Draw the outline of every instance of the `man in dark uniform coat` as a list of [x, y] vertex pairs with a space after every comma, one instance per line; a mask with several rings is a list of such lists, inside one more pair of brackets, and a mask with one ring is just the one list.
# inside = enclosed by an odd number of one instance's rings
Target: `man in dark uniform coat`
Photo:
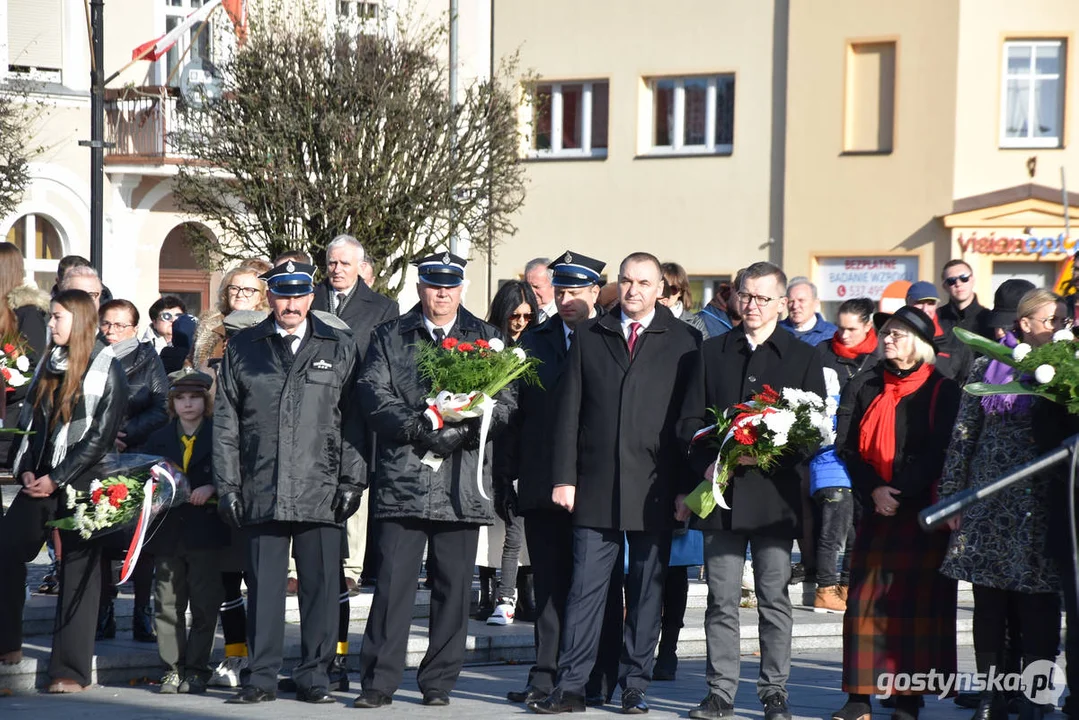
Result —
[[[504, 496], [502, 515], [522, 514], [535, 583], [537, 615], [534, 630], [537, 656], [524, 689], [506, 694], [512, 702], [528, 703], [542, 700], [553, 690], [557, 673], [561, 630], [573, 567], [571, 515], [551, 500], [553, 484], [550, 446], [546, 439], [559, 422], [554, 405], [555, 392], [566, 364], [576, 326], [602, 312], [596, 306], [604, 263], [569, 250], [550, 264], [557, 314], [523, 335], [518, 345], [540, 361], [538, 369], [540, 383], [519, 387], [518, 408], [507, 435], [496, 449], [496, 503]], [[598, 705], [606, 703], [617, 679], [618, 659], [622, 630], [622, 563], [615, 563], [605, 619], [598, 663], [588, 685], [588, 693]]]
[[[761, 657], [758, 695], [764, 705], [766, 720], [790, 720], [786, 686], [790, 665], [792, 617], [788, 589], [793, 539], [802, 536], [801, 468], [806, 458], [793, 453], [782, 456], [774, 470], [765, 473], [746, 463], [736, 471], [725, 495], [731, 510], [715, 509], [705, 518], [694, 518], [692, 527], [703, 530], [710, 605], [705, 622], [708, 661], [706, 672], [709, 694], [688, 716], [708, 720], [733, 717], [733, 697], [739, 677], [739, 611], [742, 577], [747, 545], [751, 550], [758, 607]], [[743, 324], [722, 336], [705, 342], [697, 360], [694, 379], [686, 395], [678, 434], [689, 447], [692, 472], [680, 478], [684, 493], [693, 489], [703, 478], [711, 479], [717, 450], [709, 441], [689, 444], [694, 432], [712, 423], [708, 408], [725, 410], [763, 390], [766, 383], [778, 392], [790, 387], [825, 395], [823, 368], [818, 351], [776, 325], [785, 300], [786, 277], [780, 268], [765, 261], [747, 267], [736, 297]], [[681, 493], [676, 500], [679, 520], [690, 517]]]
[[[480, 526], [493, 524], [494, 516], [490, 483], [491, 443], [484, 449], [482, 487], [477, 484], [477, 468], [480, 461], [479, 417], [439, 427], [426, 402], [432, 391], [416, 367], [416, 346], [452, 338], [461, 343], [498, 338], [498, 331], [460, 306], [465, 260], [446, 252], [418, 261], [420, 303], [400, 317], [380, 325], [373, 334], [358, 387], [360, 400], [369, 425], [379, 436], [371, 505], [372, 518], [379, 521], [377, 582], [359, 660], [363, 690], [353, 706], [372, 709], [390, 704], [402, 678], [420, 566], [425, 546], [428, 550], [428, 571], [432, 586], [428, 651], [420, 665], [417, 678], [425, 706], [446, 706], [461, 669], [467, 637], [471, 586]], [[512, 386], [497, 394], [491, 418], [492, 434], [504, 428], [517, 403]]]
[[560, 423], [554, 427], [552, 500], [572, 513], [574, 565], [562, 637], [557, 685], [546, 699], [528, 704], [535, 713], [550, 714], [583, 710], [585, 685], [597, 655], [604, 605], [613, 564], [623, 562], [623, 535], [628, 541], [628, 573], [626, 577], [626, 615], [619, 675], [622, 710], [629, 715], [649, 711], [643, 695], [651, 679], [654, 651], [659, 636], [663, 587], [673, 527], [673, 489], [687, 470], [674, 431], [693, 361], [701, 341], [700, 333], [656, 303], [664, 284], [659, 260], [647, 253], [633, 253], [622, 262], [619, 273], [620, 304], [611, 313], [578, 325], [558, 393], [557, 412]]
[[311, 265], [290, 262], [264, 273], [272, 316], [229, 339], [218, 376], [215, 409], [214, 475], [220, 513], [228, 524], [242, 531], [247, 549], [249, 681], [229, 703], [254, 703], [275, 699], [283, 651], [285, 595], [290, 538], [300, 580], [301, 658], [293, 673], [298, 699], [313, 703], [334, 702], [328, 691], [327, 669], [335, 653], [342, 522], [358, 508], [366, 476], [362, 454], [363, 434], [352, 395], [358, 370], [356, 345], [346, 332], [333, 329], [309, 313], [313, 293]]

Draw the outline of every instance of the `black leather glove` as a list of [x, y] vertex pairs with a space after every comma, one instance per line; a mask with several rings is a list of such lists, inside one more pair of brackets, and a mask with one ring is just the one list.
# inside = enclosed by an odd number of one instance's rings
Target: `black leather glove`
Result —
[[352, 486], [339, 486], [335, 494], [332, 504], [332, 509], [334, 513], [334, 522], [340, 524], [344, 522], [358, 510], [361, 504], [362, 496], [362, 490]]
[[226, 524], [235, 529], [240, 529], [242, 525], [243, 507], [240, 493], [236, 492], [228, 492], [220, 497], [218, 503], [218, 513], [221, 518]]
[[508, 526], [512, 524], [518, 513], [518, 497], [511, 480], [495, 479], [493, 488], [494, 494], [494, 510], [497, 516]]
[[431, 435], [425, 449], [440, 457], [447, 457], [467, 443], [474, 432], [468, 423], [461, 423], [446, 426]]

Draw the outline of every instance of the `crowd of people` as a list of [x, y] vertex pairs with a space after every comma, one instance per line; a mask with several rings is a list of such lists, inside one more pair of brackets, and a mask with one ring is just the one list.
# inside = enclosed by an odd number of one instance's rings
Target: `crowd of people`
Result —
[[[424, 706], [447, 706], [464, 659], [474, 577], [479, 566], [481, 617], [494, 626], [534, 620], [536, 656], [525, 686], [506, 697], [542, 715], [575, 712], [617, 701], [624, 714], [646, 714], [650, 683], [675, 678], [691, 568], [700, 568], [708, 588], [706, 694], [690, 718], [732, 718], [740, 666], [739, 615], [747, 557], [751, 563], [762, 651], [757, 689], [766, 720], [788, 720], [793, 615], [789, 586], [802, 578], [816, 583], [814, 611], [843, 614], [843, 689], [849, 696], [835, 720], [868, 720], [884, 673], [955, 673], [957, 580], [974, 587], [974, 643], [978, 672], [1018, 670], [1058, 656], [1062, 611], [1077, 612], [1065, 473], [1047, 470], [972, 507], [941, 531], [922, 531], [917, 514], [939, 499], [984, 485], [1059, 443], [1074, 425], [1063, 409], [1037, 397], [965, 395], [964, 382], [1015, 380], [1011, 367], [974, 354], [951, 331], [958, 326], [1010, 347], [1022, 341], [1036, 348], [1073, 323], [1075, 308], [1067, 300], [1020, 279], [1002, 283], [989, 310], [977, 302], [972, 268], [960, 259], [944, 264], [939, 282], [913, 282], [902, 308], [885, 314], [868, 298], [847, 299], [826, 319], [814, 285], [764, 261], [747, 266], [696, 312], [691, 284], [682, 266], [639, 251], [621, 260], [615, 282], [605, 283], [605, 263], [573, 251], [528, 262], [521, 279], [501, 286], [484, 320], [461, 305], [467, 261], [447, 251], [417, 260], [419, 303], [405, 312], [371, 288], [374, 269], [355, 238], [340, 235], [327, 248], [322, 276], [303, 252], [243, 262], [225, 273], [215, 306], [196, 319], [177, 297], [163, 296], [150, 307], [143, 334], [136, 305], [111, 296], [85, 259], [64, 258], [51, 297], [23, 285], [22, 253], [0, 243], [0, 338], [20, 337], [35, 369], [29, 385], [8, 390], [5, 424], [27, 433], [5, 437], [19, 493], [0, 521], [0, 664], [20, 662], [26, 565], [47, 543], [56, 563], [38, 591], [58, 594], [48, 692], [77, 693], [90, 685], [94, 639], [115, 637], [115, 535], [86, 539], [48, 524], [67, 513], [66, 492], [85, 491], [107, 453], [146, 453], [172, 460], [190, 480], [191, 500], [160, 518], [134, 573], [134, 639], [156, 642], [164, 666], [159, 692], [202, 694], [210, 684], [238, 688], [230, 703], [255, 705], [287, 692], [308, 703], [335, 702], [331, 692], [349, 690], [349, 600], [366, 583], [375, 589], [358, 659], [356, 708], [388, 706], [401, 683], [416, 592], [431, 588], [429, 644], [416, 676]], [[810, 455], [791, 452], [769, 467], [743, 456], [725, 493], [728, 508], [695, 518], [684, 497], [715, 470], [716, 447], [692, 439], [712, 421], [710, 410], [743, 402], [766, 387], [805, 390], [837, 401], [836, 442]], [[485, 433], [480, 418], [445, 424], [427, 408], [431, 389], [416, 366], [423, 344], [490, 342], [496, 338], [538, 359], [539, 382], [508, 386], [497, 394]], [[958, 700], [975, 709], [974, 720], [1004, 720], [1017, 703], [1024, 720], [1040, 719], [1046, 707], [990, 688]], [[299, 595], [301, 658], [286, 678], [281, 674], [286, 595]], [[898, 720], [917, 718], [923, 693], [909, 690], [890, 703]], [[210, 666], [218, 620], [225, 638], [225, 660]]]

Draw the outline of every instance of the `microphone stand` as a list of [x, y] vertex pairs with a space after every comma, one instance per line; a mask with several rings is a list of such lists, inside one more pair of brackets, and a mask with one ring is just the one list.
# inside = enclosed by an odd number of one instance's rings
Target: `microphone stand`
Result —
[[[1079, 449], [1079, 435], [1075, 435], [1063, 441], [1060, 447], [1018, 468], [1012, 472], [982, 487], [968, 489], [925, 509], [919, 513], [919, 521], [924, 530], [931, 530], [936, 528], [975, 503], [985, 499], [1030, 476], [1041, 472], [1061, 462], [1071, 459]], [[1076, 478], [1073, 472], [1070, 482], [1074, 485]]]

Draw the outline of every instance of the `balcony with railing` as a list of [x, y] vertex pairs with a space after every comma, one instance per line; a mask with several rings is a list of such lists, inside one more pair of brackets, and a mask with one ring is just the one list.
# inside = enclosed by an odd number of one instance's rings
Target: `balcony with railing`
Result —
[[179, 106], [179, 88], [160, 86], [130, 87], [107, 89], [105, 97], [105, 141], [111, 145], [106, 147], [104, 160], [105, 164], [142, 165], [160, 165], [184, 163], [186, 158], [178, 152], [171, 139], [181, 127], [183, 119]]

